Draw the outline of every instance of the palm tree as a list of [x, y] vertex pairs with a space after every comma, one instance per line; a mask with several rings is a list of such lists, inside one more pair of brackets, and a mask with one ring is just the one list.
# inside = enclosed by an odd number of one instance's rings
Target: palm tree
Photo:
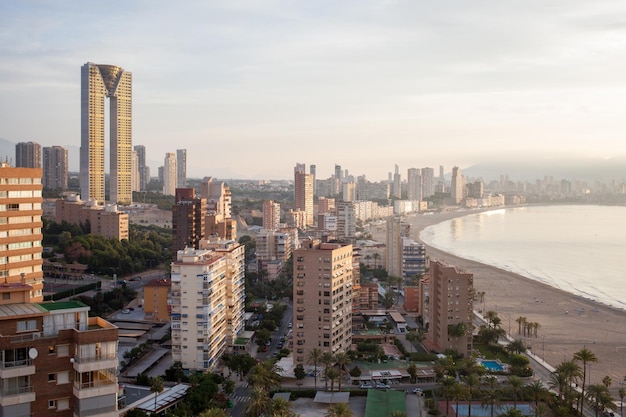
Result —
[[283, 398], [278, 398], [271, 401], [269, 408], [270, 408], [270, 417], [296, 417], [296, 413], [291, 410], [291, 405], [288, 400], [286, 400]]
[[574, 353], [573, 359], [576, 361], [579, 361], [583, 363], [582, 384], [581, 390], [580, 405], [579, 411], [583, 411], [585, 392], [585, 385], [586, 379], [587, 363], [593, 362], [597, 362], [597, 358], [595, 354], [588, 349], [584, 348]]
[[490, 310], [486, 312], [484, 317], [487, 319], [488, 326], [491, 328], [491, 327], [495, 327], [493, 324], [496, 318], [498, 317], [496, 312], [492, 310]]
[[620, 416], [623, 417], [623, 401], [625, 396], [626, 398], [626, 390], [625, 388], [621, 388], [618, 390], [618, 394], [620, 398]]
[[522, 391], [523, 386], [523, 382], [521, 378], [517, 376], [513, 375], [512, 375], [508, 377], [507, 381], [510, 386], [510, 392], [512, 393], [513, 399], [513, 408], [517, 408], [517, 401], [519, 397], [519, 395]]
[[522, 339], [516, 339], [509, 343], [508, 347], [507, 345], [507, 350], [512, 353], [516, 353], [518, 354], [522, 353], [526, 351], [526, 347]]
[[463, 378], [463, 382], [464, 382], [467, 388], [468, 400], [469, 400], [468, 409], [468, 417], [471, 417], [472, 401], [480, 385], [480, 379], [478, 375], [474, 373], [472, 373]]
[[404, 411], [397, 410], [393, 410], [389, 415], [391, 417], [407, 417], [407, 413]]
[[498, 415], [500, 416], [497, 417], [524, 417], [524, 415], [521, 411], [521, 410], [514, 408], [509, 408], [503, 413]]
[[515, 320], [518, 324], [518, 334], [520, 334], [523, 326], [525, 330], [526, 317], [520, 316]]
[[[335, 361], [334, 355], [330, 352], [324, 352], [321, 356], [321, 363], [324, 367], [324, 371], [323, 372], [326, 377], [328, 370], [328, 369], [334, 365]], [[326, 378], [325, 381], [325, 389], [327, 392], [328, 388], [328, 378]]]
[[249, 401], [245, 411], [245, 417], [260, 417], [269, 409], [270, 405], [270, 399], [267, 392], [262, 387], [258, 386], [252, 386], [251, 390], [249, 391], [249, 395], [250, 401]]
[[568, 401], [568, 404], [572, 409], [575, 392], [572, 388], [572, 384], [584, 375], [580, 367], [574, 360], [570, 361], [563, 362], [557, 366], [556, 371], [558, 373], [562, 373], [564, 378], [565, 382], [564, 390], [562, 391], [564, 395]]
[[224, 410], [220, 408], [214, 407], [213, 407], [204, 411], [197, 416], [200, 417], [228, 417], [228, 413]]
[[413, 383], [417, 381], [417, 377], [418, 369], [415, 363], [411, 363], [407, 368], [407, 372], [410, 376], [410, 382]]
[[454, 393], [454, 385], [456, 382], [454, 378], [450, 376], [446, 375], [440, 380], [440, 384], [441, 394], [446, 400], [446, 415], [449, 408], [449, 400], [453, 397]]
[[351, 361], [347, 354], [343, 352], [340, 352], [335, 355], [335, 362], [337, 366], [338, 364], [340, 376], [339, 381], [339, 391], [341, 391], [341, 382], [343, 378], [347, 372], [347, 366]]
[[322, 351], [318, 348], [314, 348], [309, 352], [306, 360], [307, 364], [315, 366], [314, 367], [314, 377], [315, 389], [317, 389], [317, 376], [318, 364], [320, 363], [322, 355]]
[[607, 387], [603, 384], [593, 384], [588, 387], [587, 398], [594, 403], [595, 412], [597, 417], [599, 412], [604, 409], [609, 408], [615, 409], [611, 396]]
[[485, 392], [481, 401], [481, 404], [483, 408], [490, 407], [490, 417], [494, 417], [494, 409], [500, 405], [500, 401], [501, 397], [500, 392], [494, 389], [492, 389]]
[[151, 379], [150, 384], [150, 391], [154, 393], [155, 393], [154, 402], [154, 412], [156, 415], [157, 409], [157, 400], [158, 394], [162, 392], [164, 389], [164, 383], [163, 379], [159, 376], [156, 377]]
[[456, 404], [455, 413], [457, 417], [458, 417], [459, 404], [460, 400], [465, 398], [467, 393], [465, 387], [460, 383], [456, 381], [452, 384], [451, 391], [451, 395], [453, 399], [454, 399]]
[[375, 252], [372, 256], [374, 260], [374, 269], [377, 269], [377, 261], [380, 257], [380, 254], [377, 252]]
[[611, 386], [612, 382], [612, 378], [608, 375], [607, 375], [603, 377], [602, 382], [608, 389]]
[[535, 404], [535, 416], [538, 417], [539, 413], [538, 407], [539, 405], [539, 401], [544, 399], [547, 397], [548, 393], [547, 389], [546, 389], [541, 380], [535, 380], [530, 384], [525, 387], [525, 388], [528, 393], [529, 397], [532, 398]]
[[330, 406], [328, 411], [325, 415], [325, 417], [354, 417], [354, 412], [350, 409], [349, 404], [345, 403], [335, 403]]
[[282, 372], [282, 368], [272, 359], [267, 359], [254, 367], [249, 378], [250, 385], [259, 387], [265, 391], [268, 392], [275, 388], [280, 387], [282, 382], [282, 378], [280, 374]]
[[334, 391], [334, 384], [339, 378], [340, 380], [340, 371], [336, 368], [331, 366], [325, 369], [324, 373], [326, 380], [331, 382], [331, 391]]

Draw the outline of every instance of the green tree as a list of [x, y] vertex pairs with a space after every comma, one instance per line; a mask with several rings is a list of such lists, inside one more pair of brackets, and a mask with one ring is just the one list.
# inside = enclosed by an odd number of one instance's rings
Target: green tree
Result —
[[275, 361], [271, 359], [268, 359], [258, 364], [252, 368], [251, 373], [249, 377], [250, 385], [256, 386], [261, 388], [267, 392], [270, 392], [273, 388], [277, 388], [281, 386], [282, 380], [280, 373], [282, 372], [282, 368], [277, 365]]
[[248, 374], [248, 373], [256, 364], [256, 360], [248, 354], [238, 354], [234, 355], [230, 355], [225, 361], [225, 364], [231, 371], [236, 372], [240, 379], [243, 380], [244, 375]]
[[345, 403], [335, 403], [330, 406], [329, 409], [325, 415], [325, 417], [354, 417], [354, 412], [350, 409], [349, 404]]
[[407, 372], [410, 376], [410, 381], [411, 383], [415, 383], [417, 379], [418, 369], [415, 363], [411, 363], [407, 368]]
[[298, 385], [302, 385], [302, 380], [305, 378], [306, 374], [305, 370], [302, 364], [298, 364], [294, 369], [294, 375], [296, 378]]
[[596, 417], [598, 416], [599, 412], [603, 411], [606, 409], [616, 410], [617, 408], [614, 403], [610, 393], [607, 387], [603, 384], [593, 384], [588, 387], [588, 391], [586, 395], [589, 400], [594, 403], [594, 408], [596, 413]]
[[347, 372], [347, 366], [351, 361], [349, 357], [346, 353], [342, 352], [338, 352], [335, 356], [335, 363], [338, 368], [339, 374], [339, 391], [341, 391], [341, 382], [346, 374]]
[[516, 376], [512, 375], [508, 377], [507, 381], [509, 385], [509, 390], [513, 398], [513, 408], [516, 408], [518, 399], [519, 399], [523, 389], [523, 383], [522, 379]]
[[623, 409], [624, 397], [626, 397], [626, 389], [622, 387], [618, 391], [618, 395], [620, 399], [620, 416], [623, 417]]
[[246, 408], [245, 413], [245, 417], [261, 417], [269, 410], [270, 406], [270, 399], [267, 391], [260, 386], [253, 386], [249, 393], [249, 401]]
[[471, 406], [473, 398], [477, 396], [478, 393], [480, 393], [480, 382], [481, 384], [480, 377], [476, 374], [473, 373], [468, 375], [463, 378], [463, 382], [465, 383], [469, 402], [468, 411], [468, 417], [472, 417], [471, 416], [472, 407]]
[[154, 399], [154, 404], [155, 406], [154, 411], [156, 414], [157, 410], [157, 400], [158, 394], [160, 394], [164, 389], [164, 383], [163, 379], [159, 376], [152, 378], [150, 386], [150, 391], [155, 394]]
[[212, 407], [202, 412], [197, 416], [200, 417], [229, 417], [228, 413], [224, 410], [220, 408], [216, 407]]
[[272, 417], [294, 417], [297, 415], [292, 411], [290, 402], [282, 398], [278, 398], [271, 401], [270, 406], [270, 410], [269, 415]]
[[586, 377], [587, 373], [587, 364], [591, 362], [597, 362], [597, 357], [590, 349], [584, 348], [574, 353], [573, 359], [576, 361], [582, 362], [583, 365], [582, 376], [581, 392], [579, 409], [580, 413], [584, 408], [585, 388]]
[[510, 353], [520, 354], [526, 351], [526, 347], [522, 339], [517, 339], [515, 340], [514, 340], [508, 344], [507, 349]]
[[318, 366], [321, 362], [322, 356], [322, 352], [319, 348], [314, 348], [309, 352], [307, 357], [306, 360], [307, 364], [314, 366], [314, 379], [315, 389], [317, 389]]
[[328, 375], [328, 371], [335, 363], [335, 358], [332, 352], [323, 352], [321, 356], [321, 362], [324, 368], [323, 372], [325, 377], [325, 389], [327, 392], [328, 388], [328, 382], [329, 380]]
[[337, 368], [331, 366], [325, 369], [324, 374], [326, 381], [330, 381], [331, 385], [331, 391], [334, 391], [334, 386], [335, 382], [341, 379], [341, 374]]

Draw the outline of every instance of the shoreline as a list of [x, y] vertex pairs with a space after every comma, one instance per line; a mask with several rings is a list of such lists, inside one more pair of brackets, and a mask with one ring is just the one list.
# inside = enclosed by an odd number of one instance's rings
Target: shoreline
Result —
[[428, 258], [442, 261], [474, 274], [474, 289], [485, 292], [484, 303], [475, 302], [474, 310], [495, 310], [502, 320], [502, 328], [514, 338], [523, 338], [518, 332], [518, 324], [515, 320], [519, 317], [526, 317], [527, 321], [539, 323], [537, 336], [524, 338], [533, 353], [555, 367], [564, 360], [571, 360], [573, 353], [587, 346], [597, 357], [599, 362], [588, 365], [587, 373], [590, 383], [599, 383], [606, 374], [612, 378], [611, 392], [616, 392], [622, 385], [626, 371], [626, 311], [548, 285], [542, 282], [490, 265], [459, 257], [428, 245], [419, 238], [419, 233], [425, 228], [455, 218], [501, 208], [477, 209], [476, 210], [445, 212], [426, 215], [418, 214], [405, 219], [411, 226], [411, 237], [425, 245]]

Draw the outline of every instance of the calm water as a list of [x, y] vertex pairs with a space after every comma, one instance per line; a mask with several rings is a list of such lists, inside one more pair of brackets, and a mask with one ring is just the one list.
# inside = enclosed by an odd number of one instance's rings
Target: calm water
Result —
[[584, 206], [535, 206], [497, 210], [474, 214], [450, 220], [424, 229], [420, 234], [421, 239], [429, 245], [461, 257], [492, 265], [540, 281], [557, 288], [619, 308], [626, 308], [626, 207]]

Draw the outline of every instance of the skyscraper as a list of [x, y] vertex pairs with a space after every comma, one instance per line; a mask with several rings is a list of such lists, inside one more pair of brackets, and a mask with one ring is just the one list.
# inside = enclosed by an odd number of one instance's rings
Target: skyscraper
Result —
[[409, 168], [407, 171], [407, 200], [423, 200], [423, 188], [421, 170], [416, 168]]
[[110, 134], [110, 202], [129, 205], [132, 201], [131, 180], [132, 119], [132, 74], [118, 66], [108, 65], [100, 65], [89, 62], [81, 67], [81, 137], [80, 160], [80, 176], [81, 198], [86, 201], [94, 199], [102, 203], [105, 199], [105, 169], [104, 165], [105, 133], [105, 115], [104, 104], [105, 98], [109, 98]]
[[43, 186], [46, 188], [53, 189], [66, 190], [68, 186], [68, 151], [62, 147], [59, 146], [43, 147]]
[[150, 170], [146, 163], [146, 150], [144, 145], [137, 145], [133, 147], [137, 154], [138, 161], [139, 179], [139, 183], [140, 191], [146, 191], [148, 185], [150, 181]]
[[460, 204], [464, 197], [463, 193], [464, 187], [464, 180], [462, 176], [461, 171], [459, 167], [453, 167], [452, 173], [451, 186], [451, 197], [455, 204]]
[[280, 225], [280, 204], [275, 202], [272, 200], [267, 200], [263, 202], [263, 228], [270, 230], [277, 230]]
[[314, 221], [313, 192], [313, 177], [311, 174], [307, 174], [305, 164], [298, 163], [294, 169], [294, 202], [295, 200], [294, 209], [305, 212], [305, 218], [306, 226], [313, 225]]
[[31, 142], [21, 142], [16, 144], [16, 167], [31, 168], [42, 168], [41, 149], [41, 145], [35, 142], [29, 141]]
[[163, 181], [163, 195], [175, 195], [177, 176], [177, 159], [176, 154], [172, 152], [168, 152], [164, 158]]
[[186, 149], [179, 149], [176, 151], [177, 159], [177, 181], [176, 188], [185, 188], [187, 183], [186, 170]]

